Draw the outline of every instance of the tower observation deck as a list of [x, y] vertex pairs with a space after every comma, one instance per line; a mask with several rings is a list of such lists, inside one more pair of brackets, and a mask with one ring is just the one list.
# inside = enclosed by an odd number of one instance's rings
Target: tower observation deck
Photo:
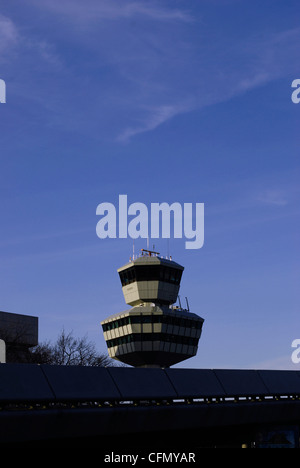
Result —
[[170, 259], [160, 257], [158, 252], [142, 249], [142, 254], [125, 265], [118, 269], [125, 301], [132, 308], [110, 316], [101, 322], [104, 335], [110, 357], [135, 367], [168, 367], [196, 355], [204, 319], [186, 309], [173, 305], [177, 302], [181, 279], [184, 267]]

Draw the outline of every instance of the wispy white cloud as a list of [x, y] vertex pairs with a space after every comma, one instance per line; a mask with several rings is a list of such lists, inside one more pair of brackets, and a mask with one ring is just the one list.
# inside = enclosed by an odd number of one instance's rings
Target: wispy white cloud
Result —
[[77, 0], [66, 0], [62, 2], [58, 0], [44, 0], [42, 3], [38, 0], [30, 0], [32, 4], [42, 8], [45, 8], [52, 12], [61, 14], [71, 19], [77, 23], [89, 23], [101, 20], [112, 20], [125, 19], [137, 17], [141, 17], [161, 21], [181, 21], [188, 22], [192, 21], [192, 17], [189, 12], [174, 8], [165, 8], [158, 2], [131, 1], [117, 0], [100, 0], [102, 1], [87, 0], [84, 2]]
[[298, 363], [298, 365], [293, 363], [291, 357], [292, 351], [292, 347], [291, 349], [291, 354], [289, 355], [279, 356], [272, 359], [262, 361], [251, 364], [249, 367], [254, 369], [261, 370], [300, 370], [300, 366]]
[[55, 49], [54, 45], [50, 43], [45, 40], [37, 40], [33, 41], [31, 40], [27, 40], [27, 44], [26, 44], [29, 49], [34, 49], [34, 52], [39, 55], [40, 58], [45, 62], [46, 62], [53, 67], [58, 68], [56, 69], [61, 69], [62, 65], [62, 61], [60, 56], [55, 50]]
[[[142, 123], [128, 127], [120, 133], [118, 140], [124, 142], [141, 133], [153, 130], [167, 121], [178, 115], [227, 101], [280, 78], [292, 74], [295, 69], [295, 62], [291, 59], [297, 55], [296, 45], [300, 40], [300, 27], [275, 34], [266, 35], [262, 37], [251, 37], [231, 46], [224, 56], [216, 53], [212, 62], [211, 57], [214, 53], [211, 44], [205, 44], [205, 48], [189, 48], [186, 61], [183, 49], [178, 48], [177, 67], [170, 67], [171, 77], [168, 82], [160, 81], [161, 93], [157, 93], [159, 73], [153, 75], [153, 93], [151, 97], [157, 101], [157, 105], [145, 107], [143, 102], [136, 107], [144, 113]], [[282, 194], [270, 192], [264, 194], [264, 200], [270, 204], [281, 205], [287, 203]], [[169, 51], [165, 49], [162, 63], [166, 64]], [[165, 94], [169, 97], [168, 104], [163, 103]], [[187, 70], [185, 75], [181, 75], [181, 69]], [[195, 56], [203, 54], [201, 59]], [[177, 45], [181, 44], [179, 39]]]
[[9, 18], [0, 14], [0, 60], [5, 55], [9, 54], [11, 48], [17, 43], [19, 38], [19, 34], [16, 26], [13, 21]]
[[263, 206], [270, 207], [286, 207], [288, 206], [293, 209], [299, 207], [299, 200], [300, 190], [298, 180], [298, 171], [292, 170], [294, 171], [282, 171], [279, 176], [275, 178], [269, 177], [268, 179], [264, 176], [264, 182], [260, 181], [258, 182], [256, 187], [252, 187], [251, 195], [249, 197], [257, 206], [257, 202], [262, 208]]
[[[22, 83], [17, 84], [24, 95], [29, 96], [28, 87], [34, 85], [35, 92], [32, 99], [45, 108], [51, 125], [62, 125], [80, 131], [113, 139], [121, 143], [128, 142], [137, 135], [152, 131], [177, 116], [230, 100], [281, 77], [293, 74], [298, 62], [294, 60], [300, 39], [300, 27], [275, 33], [268, 33], [253, 35], [250, 30], [242, 34], [239, 41], [227, 40], [226, 45], [220, 43], [220, 38], [201, 36], [201, 40], [195, 40], [201, 27], [199, 9], [174, 7], [171, 2], [163, 4], [157, 1], [89, 0], [83, 2], [79, 0], [28, 0], [33, 12], [38, 9], [46, 13], [54, 33], [49, 36], [39, 27], [38, 33], [28, 28], [22, 31], [22, 42], [13, 21], [1, 16], [3, 25], [3, 42], [12, 44], [19, 39], [20, 47], [20, 65], [28, 76], [26, 88], [26, 78], [22, 73]], [[39, 79], [39, 73], [46, 64], [56, 84], [54, 97], [49, 101], [50, 78]], [[83, 112], [74, 120], [75, 102], [79, 103]], [[79, 52], [70, 61], [68, 55], [70, 48]], [[68, 44], [65, 48], [60, 40], [67, 35]], [[85, 113], [89, 116], [90, 125], [85, 125]], [[144, 26], [151, 20], [151, 27]], [[2, 45], [0, 40], [0, 58]]]
[[22, 31], [20, 31], [14, 21], [8, 17], [0, 14], [0, 59], [6, 58], [9, 61], [12, 48], [18, 49], [19, 53], [20, 54], [28, 52], [35, 55], [34, 59], [38, 58], [57, 66], [60, 62], [59, 57], [55, 50], [54, 46], [45, 39], [39, 39], [31, 37], [28, 33], [26, 34]]
[[121, 132], [117, 139], [117, 140], [121, 142], [126, 143], [133, 137], [141, 133], [153, 130], [177, 115], [181, 114], [185, 112], [189, 112], [193, 106], [188, 104], [177, 104], [172, 105], [162, 105], [148, 110], [149, 114], [147, 119], [139, 125], [135, 127], [130, 127]]
[[257, 200], [263, 204], [267, 205], [280, 206], [285, 206], [288, 204], [289, 200], [289, 193], [286, 191], [275, 189], [268, 189], [270, 190], [265, 190], [262, 192], [257, 196]]

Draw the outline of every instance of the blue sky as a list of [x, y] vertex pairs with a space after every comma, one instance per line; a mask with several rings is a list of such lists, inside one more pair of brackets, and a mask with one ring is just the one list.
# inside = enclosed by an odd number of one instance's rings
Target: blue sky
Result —
[[[299, 250], [299, 151], [300, 106], [291, 102], [292, 81], [300, 77], [300, 9], [298, 0], [127, 0], [28, 0], [21, 2], [2, 0], [0, 10], [0, 78], [6, 82], [6, 104], [0, 104], [0, 209], [1, 223], [0, 246], [0, 310], [39, 316], [39, 341], [55, 340], [63, 328], [77, 336], [87, 335], [100, 351], [107, 352], [99, 322], [109, 315], [126, 309], [116, 269], [127, 262], [132, 252], [132, 239], [99, 239], [96, 235], [96, 206], [104, 201], [117, 204], [119, 194], [128, 194], [128, 202], [205, 203], [205, 244], [200, 250], [185, 250], [184, 239], [158, 239], [149, 241], [164, 255], [168, 253], [185, 268], [181, 286], [181, 297], [188, 297], [190, 309], [205, 319], [197, 356], [180, 365], [185, 367], [220, 368], [298, 368], [291, 360], [291, 342], [300, 337]], [[135, 250], [146, 247], [145, 239], [136, 239]]]

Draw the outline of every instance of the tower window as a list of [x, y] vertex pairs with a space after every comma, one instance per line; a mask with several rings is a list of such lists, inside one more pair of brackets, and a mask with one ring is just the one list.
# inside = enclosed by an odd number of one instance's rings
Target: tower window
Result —
[[162, 265], [140, 265], [134, 266], [120, 272], [119, 274], [122, 286], [125, 286], [133, 282], [138, 281], [162, 281], [177, 285], [181, 284], [180, 283], [182, 274], [182, 270]]
[[170, 315], [153, 314], [141, 314], [139, 315], [133, 315], [124, 317], [107, 323], [102, 325], [103, 331], [107, 331], [130, 324], [153, 323], [161, 323], [169, 325], [179, 326], [181, 327], [201, 329], [203, 321], [200, 320], [188, 319], [182, 317], [178, 317]]
[[136, 281], [135, 269], [134, 267], [130, 267], [129, 269], [121, 271], [119, 274], [122, 286], [125, 286], [135, 281]]
[[188, 345], [197, 346], [198, 344], [199, 338], [188, 337], [181, 335], [174, 335], [163, 333], [140, 333], [136, 334], [124, 335], [124, 336], [109, 340], [106, 342], [109, 349], [111, 347], [133, 342], [146, 341], [161, 341], [179, 344], [184, 344]]

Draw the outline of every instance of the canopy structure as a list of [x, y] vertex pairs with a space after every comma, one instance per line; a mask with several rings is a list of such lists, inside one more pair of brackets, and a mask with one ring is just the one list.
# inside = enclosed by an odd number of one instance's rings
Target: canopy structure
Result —
[[282, 444], [293, 447], [299, 442], [300, 411], [300, 371], [201, 369], [152, 369], [117, 367], [104, 368], [98, 367], [0, 364], [0, 443], [54, 443], [61, 442], [64, 446], [77, 440], [92, 445], [97, 441], [108, 446], [123, 447], [135, 445], [154, 448], [168, 443], [179, 449], [190, 446], [234, 446], [262, 444], [262, 435], [277, 433], [276, 443], [280, 434]]

